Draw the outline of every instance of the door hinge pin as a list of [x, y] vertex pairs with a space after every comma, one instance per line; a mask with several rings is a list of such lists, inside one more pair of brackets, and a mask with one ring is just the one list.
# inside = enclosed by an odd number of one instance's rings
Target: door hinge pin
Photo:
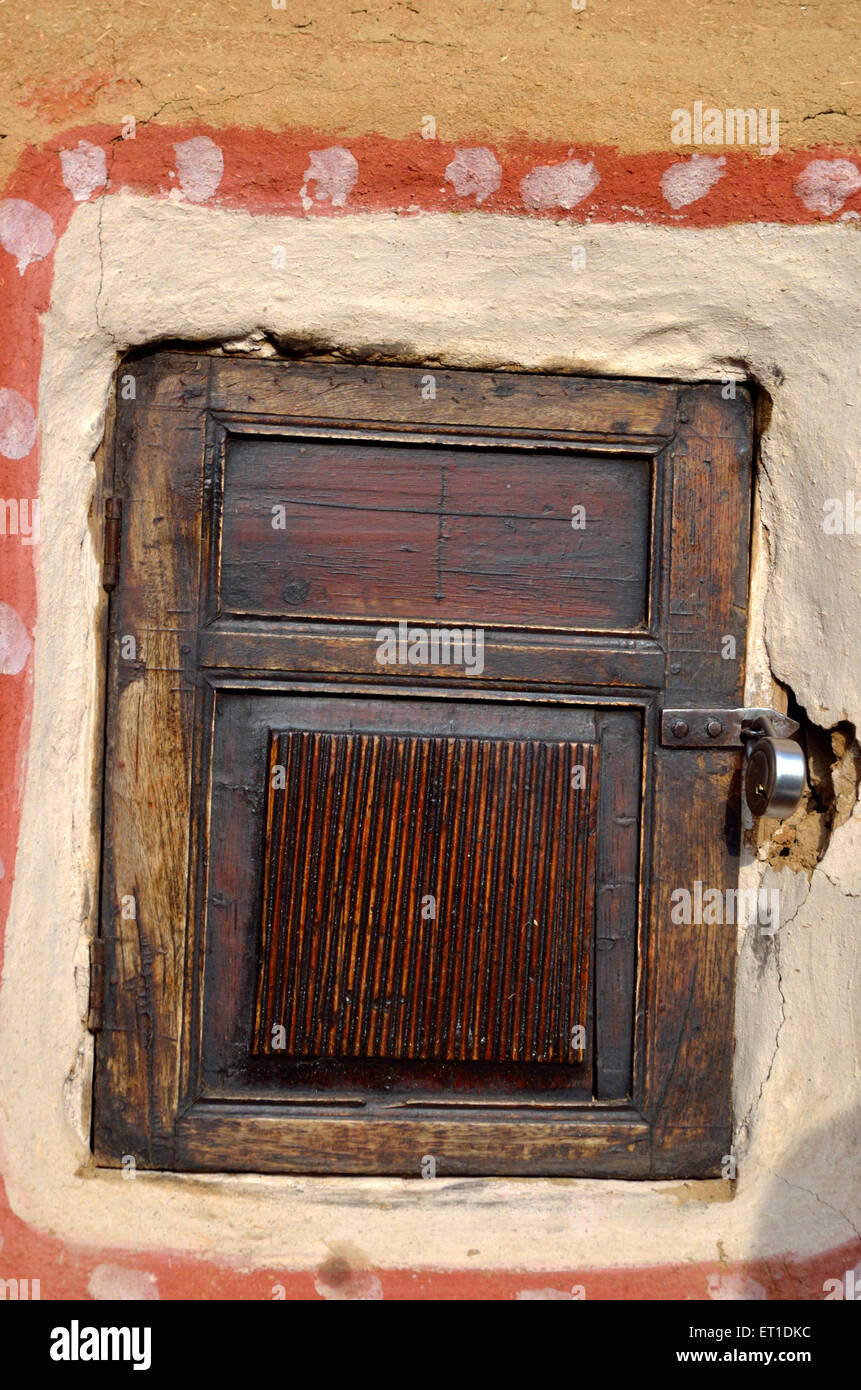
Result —
[[104, 941], [99, 937], [93, 937], [89, 944], [90, 976], [87, 1029], [94, 1033], [101, 1030], [103, 1022], [105, 990]]
[[119, 576], [121, 546], [122, 502], [119, 497], [110, 497], [105, 501], [105, 525], [103, 579], [103, 588], [110, 593], [116, 586]]

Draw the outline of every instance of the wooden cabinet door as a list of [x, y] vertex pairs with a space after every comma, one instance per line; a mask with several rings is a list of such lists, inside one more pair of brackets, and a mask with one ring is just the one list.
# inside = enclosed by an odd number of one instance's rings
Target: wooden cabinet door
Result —
[[298, 1172], [683, 1176], [715, 1175], [729, 1146], [735, 931], [727, 925], [674, 925], [669, 902], [676, 887], [733, 887], [738, 865], [740, 748], [664, 746], [663, 708], [736, 708], [742, 702], [753, 409], [743, 387], [728, 401], [719, 386], [242, 359], [165, 351], [131, 362], [136, 398], [116, 402], [114, 512], [122, 508], [119, 579], [111, 597], [102, 928], [106, 1000], [95, 1065], [94, 1140], [97, 1162], [116, 1166], [130, 1153], [141, 1167]]

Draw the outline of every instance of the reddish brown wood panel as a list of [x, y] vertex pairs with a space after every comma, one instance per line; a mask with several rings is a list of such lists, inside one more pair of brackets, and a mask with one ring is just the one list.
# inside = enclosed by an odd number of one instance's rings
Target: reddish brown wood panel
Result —
[[569, 448], [563, 451], [436, 447], [339, 439], [229, 438], [226, 451], [221, 535], [220, 604], [222, 615], [437, 619], [491, 625], [633, 630], [645, 624], [648, 612], [650, 465], [642, 458], [587, 458]]
[[291, 732], [276, 734], [271, 742], [266, 846], [267, 886], [254, 1052], [284, 1051], [286, 1057], [371, 1057], [489, 1061], [580, 1063], [586, 1051], [594, 897], [598, 751], [596, 745], [558, 742]]

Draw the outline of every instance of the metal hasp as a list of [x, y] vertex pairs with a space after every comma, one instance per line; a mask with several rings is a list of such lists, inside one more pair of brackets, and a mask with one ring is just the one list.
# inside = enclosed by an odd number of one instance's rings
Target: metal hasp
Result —
[[799, 724], [787, 716], [771, 709], [749, 708], [736, 709], [714, 708], [665, 708], [661, 716], [661, 744], [667, 747], [690, 748], [725, 747], [734, 749], [746, 745], [744, 729], [753, 727], [757, 721], [764, 718], [771, 721], [774, 735], [785, 739], [799, 730]]
[[805, 761], [802, 749], [790, 736], [798, 731], [800, 724], [786, 715], [770, 709], [743, 709], [677, 708], [663, 710], [661, 716], [661, 742], [663, 746], [685, 749], [745, 747], [746, 751], [745, 792], [747, 803], [754, 816], [784, 819], [796, 809], [806, 786]]
[[766, 714], [762, 714], [741, 728], [748, 750], [745, 778], [745, 793], [747, 802], [753, 816], [784, 819], [792, 814], [799, 804], [806, 785], [804, 754], [796, 741], [776, 735], [773, 719]]

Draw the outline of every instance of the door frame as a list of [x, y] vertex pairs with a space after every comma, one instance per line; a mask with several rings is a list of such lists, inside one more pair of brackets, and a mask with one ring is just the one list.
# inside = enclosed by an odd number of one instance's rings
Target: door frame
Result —
[[[117, 645], [131, 611], [126, 594], [173, 596], [176, 613], [195, 611], [216, 557], [212, 533], [199, 525], [217, 502], [207, 458], [223, 446], [228, 424], [278, 430], [285, 416], [304, 429], [344, 423], [344, 393], [322, 391], [323, 376], [347, 372], [386, 385], [359, 412], [351, 395], [352, 420], [428, 427], [426, 409], [416, 418], [418, 368], [346, 368], [339, 364], [263, 362], [159, 352], [136, 362], [136, 401], [117, 401], [117, 490], [144, 474], [149, 495], [169, 499], [179, 544], [166, 547], [135, 510], [142, 497], [124, 497], [123, 567], [135, 579], [112, 600], [107, 769], [128, 755], [141, 718], [155, 718], [165, 733], [157, 764], [137, 767], [134, 782], [106, 789], [103, 915], [107, 977], [106, 1024], [96, 1049], [95, 1155], [97, 1163], [116, 1166], [131, 1151], [141, 1166], [216, 1170], [365, 1172], [414, 1171], [423, 1153], [440, 1154], [440, 1173], [482, 1172], [657, 1177], [714, 1175], [729, 1147], [735, 932], [724, 926], [674, 927], [669, 918], [670, 893], [688, 882], [733, 884], [738, 857], [740, 749], [662, 749], [657, 734], [659, 694], [669, 706], [738, 706], [742, 698], [745, 661], [720, 662], [719, 642], [728, 633], [745, 653], [753, 402], [743, 386], [728, 401], [718, 386], [505, 373], [434, 372], [449, 384], [446, 418], [433, 426], [457, 435], [476, 427], [475, 400], [457, 396], [468, 380], [488, 383], [483, 429], [521, 429], [524, 397], [541, 380], [543, 419], [530, 426], [530, 438], [560, 438], [579, 450], [651, 457], [653, 464], [653, 543], [671, 547], [672, 563], [652, 566], [654, 631], [630, 638], [592, 633], [556, 645], [544, 634], [537, 638], [551, 689], [570, 698], [587, 698], [565, 678], [571, 657], [590, 658], [607, 680], [590, 698], [641, 708], [646, 722], [642, 789], [654, 779], [654, 815], [643, 795], [643, 910], [639, 920], [634, 1083], [630, 1101], [553, 1119], [415, 1119], [399, 1116], [383, 1129], [364, 1115], [304, 1115], [201, 1100], [188, 1085], [201, 954], [151, 906], [161, 900], [173, 921], [197, 919], [202, 881], [187, 865], [202, 862], [192, 816], [195, 770], [204, 767], [205, 721], [197, 719], [196, 747], [190, 746], [187, 711], [211, 683], [204, 640], [197, 652], [184, 623], [152, 625], [144, 678], [121, 667]], [[120, 834], [121, 806], [160, 807], [159, 853], [149, 856], [143, 877], [135, 846]], [[504, 640], [487, 680], [509, 688], [536, 653]], [[325, 634], [309, 633], [306, 677], [332, 666]], [[136, 917], [122, 918], [120, 887], [137, 884]], [[708, 517], [712, 530], [701, 545], [691, 518]], [[399, 1137], [397, 1155], [387, 1148], [394, 1123]]]

